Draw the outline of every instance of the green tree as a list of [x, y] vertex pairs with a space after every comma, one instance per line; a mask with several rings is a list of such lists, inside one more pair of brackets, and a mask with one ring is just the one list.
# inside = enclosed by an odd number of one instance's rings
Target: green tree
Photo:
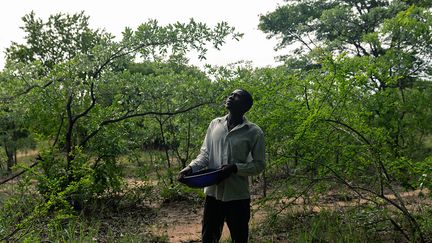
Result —
[[[33, 148], [35, 145], [35, 141], [30, 135], [26, 121], [20, 114], [22, 110], [19, 104], [10, 104], [0, 103], [0, 145], [4, 151], [6, 158], [6, 170], [9, 175], [12, 171], [12, 167], [17, 164], [17, 153], [19, 149], [24, 149]], [[3, 86], [0, 90], [1, 93], [7, 93]], [[6, 78], [0, 72], [0, 79]], [[2, 162], [0, 162], [0, 168], [3, 168]]]
[[[89, 29], [88, 18], [83, 13], [71, 15], [58, 14], [51, 16], [46, 22], [35, 17], [33, 12], [23, 18], [26, 36], [24, 44], [13, 43], [7, 51], [7, 63], [4, 73], [8, 77], [3, 84], [9, 94], [1, 98], [5, 101], [19, 102], [26, 107], [26, 116], [30, 120], [34, 131], [50, 140], [52, 145], [50, 155], [42, 156], [47, 176], [60, 186], [52, 190], [48, 184], [44, 185], [45, 194], [65, 190], [72, 182], [91, 181], [97, 184], [96, 177], [85, 175], [89, 172], [110, 177], [102, 180], [117, 180], [116, 170], [112, 173], [94, 171], [103, 168], [102, 163], [115, 165], [115, 158], [121, 152], [122, 146], [106, 138], [113, 134], [113, 138], [121, 138], [110, 127], [133, 118], [153, 115], [168, 116], [187, 112], [205, 103], [179, 96], [170, 98], [170, 90], [160, 84], [158, 75], [143, 76], [129, 72], [126, 68], [137, 56], [147, 61], [164, 60], [171, 58], [180, 58], [190, 50], [195, 50], [201, 58], [205, 57], [208, 44], [218, 49], [229, 36], [238, 39], [240, 35], [224, 22], [218, 24], [212, 29], [191, 19], [189, 23], [177, 23], [160, 27], [155, 19], [141, 25], [134, 31], [126, 27], [121, 41], [114, 41], [114, 36], [103, 31]], [[158, 97], [162, 100], [172, 99], [175, 103], [163, 110], [155, 108], [153, 99]], [[96, 192], [103, 192], [108, 185], [101, 184], [96, 188]], [[90, 167], [91, 158], [96, 158], [97, 166]], [[91, 191], [91, 184], [84, 186]], [[105, 140], [94, 139], [99, 136]]]
[[[292, 132], [279, 130], [288, 137], [279, 150], [280, 161], [294, 160], [294, 169], [307, 173], [309, 178], [304, 191], [309, 191], [321, 181], [328, 189], [333, 181], [346, 186], [360, 197], [366, 198], [372, 202], [378, 197], [399, 211], [407, 221], [400, 224], [392, 221], [391, 216], [387, 218], [407, 240], [425, 240], [418, 223], [410, 213], [394, 186], [399, 185], [409, 189], [416, 188], [421, 175], [430, 173], [428, 169], [430, 148], [426, 139], [432, 132], [427, 122], [430, 118], [430, 109], [426, 103], [430, 96], [431, 13], [428, 1], [289, 1], [286, 5], [278, 7], [275, 11], [261, 17], [259, 26], [270, 38], [279, 37], [278, 49], [293, 45], [298, 46], [293, 55], [281, 57], [285, 62], [284, 68], [295, 78], [286, 80], [294, 93], [284, 93], [286, 99], [298, 102], [303, 106], [288, 106], [297, 112], [278, 111], [293, 123]], [[394, 200], [386, 196], [386, 190], [396, 195]]]
[[[165, 155], [166, 169], [168, 172], [170, 184], [173, 185], [173, 171], [186, 164], [202, 141], [198, 137], [203, 134], [205, 128], [210, 118], [201, 120], [204, 107], [174, 116], [172, 115], [164, 115], [163, 111], [176, 109], [183, 109], [193, 104], [197, 104], [214, 105], [216, 93], [210, 80], [204, 73], [195, 67], [191, 67], [181, 61], [182, 60], [173, 59], [166, 62], [157, 61], [142, 63], [134, 63], [128, 66], [128, 71], [135, 76], [147, 81], [146, 95], [152, 103], [150, 104], [152, 108], [156, 113], [152, 116], [154, 124], [150, 130], [155, 131], [147, 131], [147, 141], [143, 141], [143, 134], [141, 133], [135, 138], [137, 144], [147, 143], [149, 149], [154, 148], [163, 150]], [[174, 166], [175, 159], [179, 162], [178, 166]], [[142, 145], [137, 147], [142, 150]], [[148, 119], [146, 123], [152, 123]]]
[[[33, 12], [23, 17], [25, 37], [23, 44], [13, 43], [7, 50], [7, 60], [1, 81], [1, 97], [2, 105], [21, 107], [19, 115], [29, 122], [29, 130], [36, 136], [47, 142], [48, 146], [40, 147], [38, 159], [42, 173], [35, 169], [31, 169], [38, 178], [38, 188], [46, 202], [38, 206], [18, 224], [11, 228], [11, 233], [6, 239], [25, 227], [29, 227], [34, 219], [46, 219], [49, 214], [54, 220], [72, 216], [74, 210], [89, 206], [99, 196], [119, 191], [121, 183], [121, 168], [118, 163], [118, 157], [128, 151], [131, 128], [145, 117], [168, 117], [191, 111], [208, 103], [207, 98], [198, 90], [193, 90], [192, 83], [207, 83], [207, 79], [192, 68], [185, 68], [185, 53], [193, 50], [203, 60], [208, 47], [218, 48], [230, 37], [238, 40], [242, 36], [225, 22], [218, 23], [215, 27], [211, 28], [192, 19], [187, 23], [177, 23], [161, 26], [154, 20], [150, 20], [134, 30], [126, 27], [120, 41], [116, 41], [113, 35], [100, 30], [94, 30], [89, 27], [88, 18], [84, 13], [74, 14], [58, 14], [50, 16], [47, 21], [37, 18]], [[129, 71], [137, 59], [155, 66], [147, 73]], [[175, 66], [176, 61], [184, 64]], [[172, 62], [168, 66], [163, 62]], [[191, 93], [186, 97], [185, 92]]]

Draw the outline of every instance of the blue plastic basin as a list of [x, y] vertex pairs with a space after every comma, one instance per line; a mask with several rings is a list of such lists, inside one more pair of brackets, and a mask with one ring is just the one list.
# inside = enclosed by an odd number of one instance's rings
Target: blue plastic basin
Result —
[[183, 183], [190, 187], [195, 188], [201, 188], [213, 185], [217, 183], [219, 179], [220, 175], [221, 169], [205, 169], [184, 177], [181, 181]]

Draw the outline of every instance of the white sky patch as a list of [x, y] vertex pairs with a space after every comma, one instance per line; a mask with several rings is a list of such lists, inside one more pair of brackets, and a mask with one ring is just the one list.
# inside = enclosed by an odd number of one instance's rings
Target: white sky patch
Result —
[[0, 10], [1, 25], [0, 30], [0, 70], [4, 67], [5, 58], [4, 51], [13, 42], [23, 43], [24, 32], [19, 28], [23, 26], [21, 18], [32, 11], [36, 12], [36, 16], [45, 20], [51, 15], [58, 13], [77, 13], [83, 11], [90, 17], [89, 23], [92, 28], [104, 29], [119, 38], [125, 27], [136, 29], [139, 25], [150, 19], [156, 19], [162, 25], [177, 22], [188, 22], [191, 17], [196, 21], [207, 23], [210, 27], [221, 21], [225, 21], [231, 26], [235, 27], [237, 31], [244, 33], [244, 37], [239, 41], [229, 40], [219, 51], [212, 49], [208, 50], [207, 60], [201, 61], [191, 56], [191, 64], [198, 66], [202, 66], [206, 63], [213, 65], [225, 65], [241, 61], [251, 61], [253, 66], [260, 67], [277, 65], [274, 58], [281, 54], [273, 49], [276, 45], [276, 40], [267, 40], [265, 34], [258, 29], [259, 15], [274, 11], [278, 6], [283, 4], [283, 0], [220, 0], [216, 1], [206, 0], [155, 0], [151, 1], [139, 0], [106, 1], [98, 0], [16, 0], [5, 2]]

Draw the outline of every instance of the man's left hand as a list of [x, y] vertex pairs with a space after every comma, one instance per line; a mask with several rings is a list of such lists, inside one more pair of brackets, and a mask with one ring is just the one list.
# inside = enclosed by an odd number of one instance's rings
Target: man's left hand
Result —
[[228, 165], [224, 165], [221, 167], [222, 171], [220, 172], [220, 176], [218, 184], [222, 181], [229, 177], [231, 174], [236, 173], [237, 173], [237, 166], [234, 164], [226, 164]]

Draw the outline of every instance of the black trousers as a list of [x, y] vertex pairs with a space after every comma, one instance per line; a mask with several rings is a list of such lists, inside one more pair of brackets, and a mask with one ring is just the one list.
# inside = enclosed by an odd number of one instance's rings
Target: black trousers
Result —
[[250, 218], [250, 199], [229, 201], [225, 202], [217, 200], [214, 197], [206, 196], [204, 207], [204, 213], [202, 227], [202, 243], [215, 243], [220, 241], [224, 223], [226, 220], [231, 236], [232, 242], [237, 243], [246, 243], [248, 240], [248, 226]]

